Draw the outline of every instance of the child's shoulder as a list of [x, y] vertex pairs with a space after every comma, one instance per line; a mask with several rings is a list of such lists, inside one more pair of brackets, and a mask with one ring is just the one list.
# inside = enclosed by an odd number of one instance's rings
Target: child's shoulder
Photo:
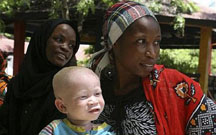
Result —
[[60, 119], [57, 120], [54, 120], [47, 125], [47, 126], [43, 128], [39, 134], [40, 135], [51, 135], [55, 132], [54, 131], [59, 124], [60, 123], [63, 121]]
[[101, 124], [94, 124], [93, 131], [97, 131], [96, 135], [115, 135], [115, 133], [113, 127], [108, 124], [105, 122]]

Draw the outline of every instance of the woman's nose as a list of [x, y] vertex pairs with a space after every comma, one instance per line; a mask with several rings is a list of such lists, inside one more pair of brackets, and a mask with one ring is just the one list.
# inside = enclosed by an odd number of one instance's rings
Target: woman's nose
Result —
[[145, 53], [146, 56], [150, 58], [156, 58], [157, 56], [156, 47], [155, 49], [152, 45], [148, 47], [147, 46]]
[[69, 45], [66, 43], [65, 43], [61, 45], [61, 49], [66, 50], [64, 51], [69, 51]]

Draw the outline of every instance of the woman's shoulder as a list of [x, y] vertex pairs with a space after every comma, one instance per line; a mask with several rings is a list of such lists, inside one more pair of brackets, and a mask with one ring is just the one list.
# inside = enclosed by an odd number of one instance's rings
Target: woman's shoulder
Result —
[[190, 82], [194, 82], [194, 80], [190, 77], [183, 73], [175, 69], [169, 68], [167, 68], [163, 65], [156, 65], [155, 68], [156, 71], [157, 69], [156, 73], [154, 70], [154, 74], [157, 73], [160, 78], [160, 79], [172, 81], [181, 81]]
[[185, 74], [181, 72], [176, 69], [170, 68], [168, 68], [163, 65], [155, 65], [154, 69], [155, 67], [155, 70], [158, 70], [156, 71], [160, 73], [167, 74], [168, 73], [170, 75], [174, 75], [187, 76]]

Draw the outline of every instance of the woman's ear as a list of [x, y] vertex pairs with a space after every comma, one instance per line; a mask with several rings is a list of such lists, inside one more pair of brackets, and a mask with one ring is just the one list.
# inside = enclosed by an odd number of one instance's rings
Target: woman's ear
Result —
[[61, 100], [63, 99], [57, 98], [55, 100], [55, 105], [58, 110], [62, 113], [66, 114], [67, 112], [66, 106], [65, 108], [63, 101]]

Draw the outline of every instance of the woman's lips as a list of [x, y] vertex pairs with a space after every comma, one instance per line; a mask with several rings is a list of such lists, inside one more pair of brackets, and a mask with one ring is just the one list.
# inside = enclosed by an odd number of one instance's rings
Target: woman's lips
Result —
[[66, 56], [60, 53], [59, 55], [58, 53], [58, 57], [63, 60], [66, 59]]
[[144, 66], [149, 67], [153, 67], [153, 64], [144, 64]]
[[145, 70], [151, 72], [153, 70], [154, 64], [148, 64], [140, 63], [140, 66]]
[[146, 67], [153, 67], [154, 65], [155, 64], [150, 64], [140, 63], [141, 66]]

